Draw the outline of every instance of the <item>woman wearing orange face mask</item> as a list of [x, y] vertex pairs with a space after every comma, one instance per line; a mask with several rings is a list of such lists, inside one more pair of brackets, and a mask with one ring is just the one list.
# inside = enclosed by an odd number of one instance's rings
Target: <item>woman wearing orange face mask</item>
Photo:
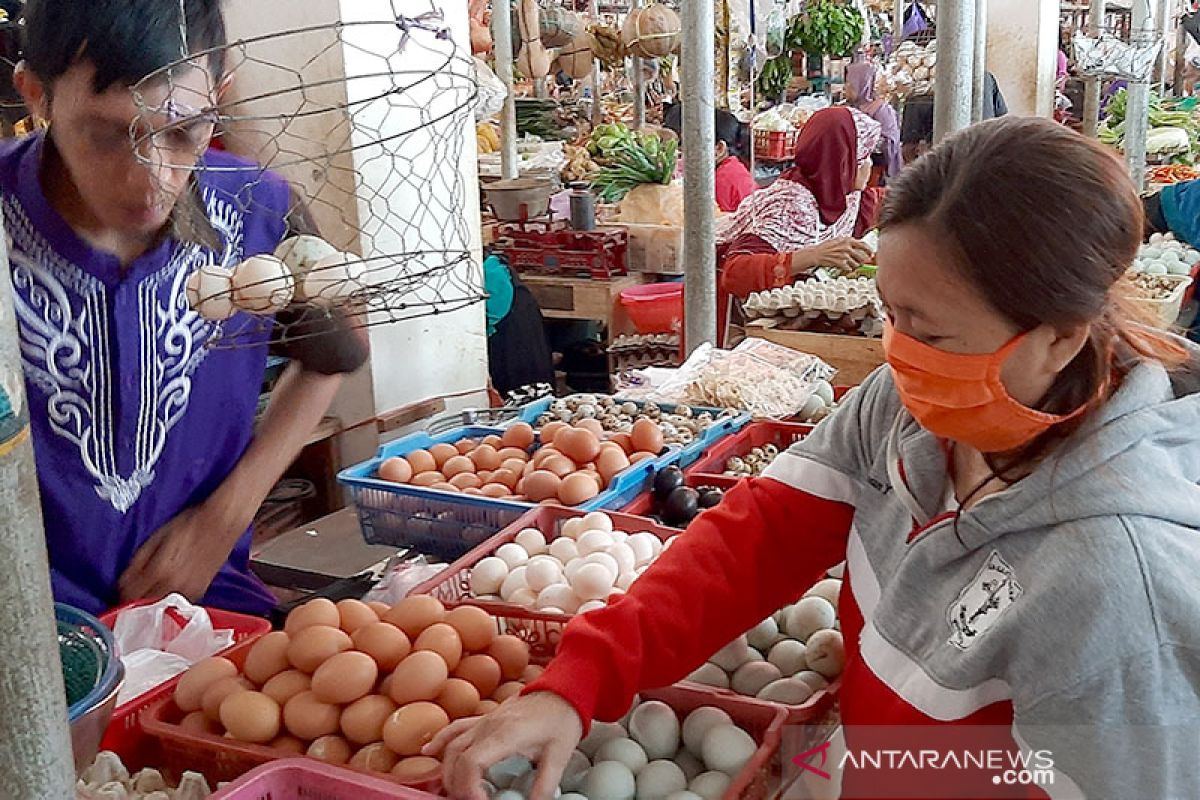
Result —
[[1192, 345], [1131, 322], [1119, 304], [1121, 278], [1137, 253], [1142, 227], [1140, 202], [1120, 163], [1100, 146], [1046, 120], [1007, 119], [979, 125], [950, 139], [897, 179], [883, 214], [878, 281], [888, 311], [887, 361], [816, 433], [776, 460], [763, 478], [745, 481], [705, 514], [623, 596], [569, 624], [552, 665], [520, 697], [479, 722], [456, 722], [430, 748], [444, 757], [446, 788], [453, 797], [480, 798], [481, 769], [515, 752], [534, 758], [542, 772], [532, 798], [547, 798], [589, 721], [621, 718], [636, 692], [682, 679], [725, 644], [798, 597], [836, 563], [847, 561], [838, 610], [846, 655], [839, 703], [849, 760], [830, 751], [807, 762], [842, 776], [841, 797], [969, 798], [1026, 797], [1195, 798], [1194, 736], [1179, 734], [1200, 719], [1200, 600], [1193, 588], [1200, 564], [1200, 362]]

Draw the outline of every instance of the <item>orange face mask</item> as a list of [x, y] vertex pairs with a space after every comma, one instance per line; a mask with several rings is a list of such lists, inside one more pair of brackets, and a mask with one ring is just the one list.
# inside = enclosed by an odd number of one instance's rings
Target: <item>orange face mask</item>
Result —
[[988, 354], [956, 354], [931, 347], [885, 324], [883, 344], [902, 403], [922, 427], [936, 436], [965, 444], [985, 453], [1007, 452], [1027, 444], [1056, 424], [1069, 420], [1084, 412], [1085, 406], [1066, 416], [1044, 413], [1023, 405], [1009, 395], [1001, 380], [1001, 370], [1007, 359], [1025, 337], [1020, 334], [995, 352]]

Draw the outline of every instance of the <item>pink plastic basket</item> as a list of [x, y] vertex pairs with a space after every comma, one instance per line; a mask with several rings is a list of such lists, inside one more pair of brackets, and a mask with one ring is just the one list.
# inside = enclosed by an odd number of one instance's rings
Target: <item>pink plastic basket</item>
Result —
[[427, 800], [438, 796], [378, 779], [310, 759], [284, 759], [258, 767], [210, 797], [214, 800], [393, 800], [398, 799]]
[[686, 474], [690, 476], [698, 475], [723, 477], [726, 463], [731, 458], [745, 456], [754, 448], [774, 444], [782, 451], [799, 441], [813, 431], [813, 426], [804, 424], [767, 421], [750, 423], [739, 432], [719, 442], [712, 447], [695, 463], [686, 469]]

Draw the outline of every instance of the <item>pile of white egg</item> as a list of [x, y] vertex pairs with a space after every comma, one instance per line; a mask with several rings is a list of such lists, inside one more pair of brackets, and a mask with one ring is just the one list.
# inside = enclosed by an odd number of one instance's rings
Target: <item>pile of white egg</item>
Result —
[[98, 754], [92, 764], [84, 770], [76, 784], [75, 800], [202, 800], [211, 794], [208, 784], [201, 774], [193, 772], [184, 772], [178, 787], [171, 787], [158, 770], [146, 768], [131, 776], [120, 757], [113, 752], [103, 751]]
[[213, 264], [201, 266], [188, 277], [186, 289], [190, 306], [208, 320], [221, 321], [240, 311], [263, 315], [273, 314], [284, 309], [295, 300], [321, 306], [328, 306], [362, 288], [365, 271], [364, 260], [354, 255], [340, 252], [325, 240], [313, 235], [293, 236], [281, 243], [274, 253], [252, 256], [231, 269]]
[[827, 578], [814, 586], [796, 603], [782, 609], [730, 643], [689, 676], [690, 681], [785, 705], [800, 705], [841, 675], [845, 665], [844, 639], [837, 627], [836, 605], [842, 582], [836, 578]]
[[550, 614], [577, 614], [604, 607], [609, 596], [622, 594], [669, 545], [650, 532], [629, 533], [615, 529], [611, 518], [602, 512], [594, 512], [584, 516], [571, 519], [562, 524], [560, 535], [548, 543], [542, 532], [534, 527], [523, 530], [512, 541], [500, 546], [494, 555], [481, 560], [471, 571], [469, 582], [472, 595], [481, 600], [501, 601]]
[[[620, 723], [596, 723], [571, 757], [560, 784], [561, 800], [720, 800], [757, 750], [758, 744], [750, 734], [735, 724], [726, 711], [713, 707], [699, 707], [683, 718], [664, 702], [650, 700], [636, 704]], [[488, 794], [495, 800], [524, 800], [532, 788], [535, 776], [531, 762], [520, 758], [504, 761], [488, 770]]]
[[1200, 262], [1200, 252], [1175, 238], [1173, 234], [1162, 234], [1156, 233], [1151, 236], [1149, 243], [1141, 246], [1132, 268], [1134, 272], [1156, 275], [1189, 275], [1193, 266]]

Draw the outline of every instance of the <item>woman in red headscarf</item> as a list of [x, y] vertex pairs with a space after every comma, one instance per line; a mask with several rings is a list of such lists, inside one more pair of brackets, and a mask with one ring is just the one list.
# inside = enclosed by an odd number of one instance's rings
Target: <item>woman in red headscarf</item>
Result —
[[863, 193], [870, 175], [871, 157], [882, 135], [880, 125], [865, 114], [850, 108], [829, 108], [816, 113], [806, 124], [797, 143], [794, 167], [784, 172], [773, 185], [748, 197], [735, 213], [726, 218], [717, 234], [722, 333], [730, 296], [744, 298], [754, 292], [786, 286], [817, 267], [826, 266], [853, 269], [873, 256], [868, 247], [854, 239], [874, 227], [879, 205], [878, 193]]

